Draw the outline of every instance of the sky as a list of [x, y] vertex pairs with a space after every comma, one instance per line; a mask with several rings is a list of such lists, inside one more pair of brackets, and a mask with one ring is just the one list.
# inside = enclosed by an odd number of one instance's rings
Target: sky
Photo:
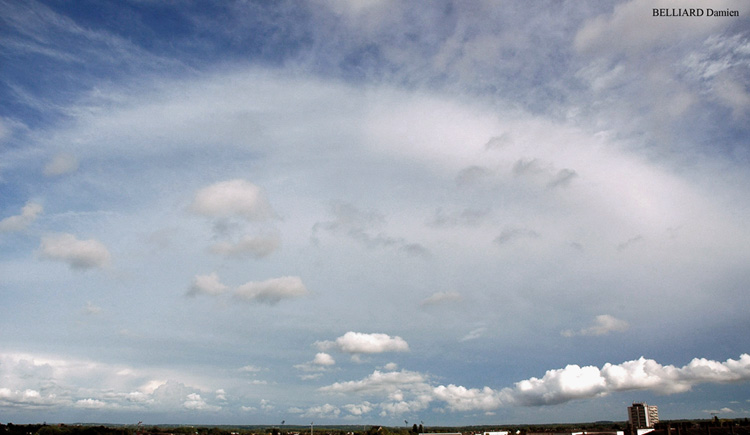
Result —
[[[0, 421], [213, 424], [273, 424], [486, 425], [627, 420], [626, 407], [636, 401], [658, 406], [661, 419], [750, 417], [750, 131], [750, 1], [460, 1], [324, 0], [263, 2], [0, 0]], [[703, 17], [654, 17], [653, 8], [700, 7]], [[708, 9], [738, 11], [739, 17], [709, 16]]]

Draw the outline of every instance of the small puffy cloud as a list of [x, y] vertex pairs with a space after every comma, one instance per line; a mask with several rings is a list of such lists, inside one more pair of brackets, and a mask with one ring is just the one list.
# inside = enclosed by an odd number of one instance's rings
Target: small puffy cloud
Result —
[[334, 349], [344, 353], [357, 354], [372, 354], [388, 352], [403, 352], [409, 350], [408, 343], [399, 336], [392, 337], [386, 334], [378, 333], [360, 333], [350, 331], [333, 341], [326, 341], [316, 342], [316, 345], [322, 350]]
[[195, 296], [201, 294], [216, 296], [224, 293], [229, 288], [220, 282], [218, 275], [213, 271], [210, 275], [196, 275], [190, 288], [187, 293], [188, 296]]
[[[325, 352], [320, 352], [316, 354], [313, 360], [302, 364], [295, 365], [294, 367], [305, 372], [321, 372], [327, 371], [330, 367], [334, 366], [336, 363], [333, 357]], [[315, 379], [321, 376], [321, 373], [311, 374], [313, 375], [307, 374], [302, 376], [303, 379]]]
[[228, 257], [242, 257], [263, 258], [269, 256], [278, 249], [281, 243], [280, 238], [276, 235], [255, 237], [247, 235], [236, 243], [224, 242], [220, 242], [215, 244], [210, 247], [211, 252]]
[[250, 182], [240, 179], [236, 179], [213, 184], [197, 191], [189, 209], [195, 213], [206, 216], [219, 218], [238, 217], [251, 221], [264, 221], [274, 218], [275, 214], [272, 209], [261, 188]]
[[21, 214], [8, 217], [0, 220], [0, 232], [12, 232], [21, 231], [28, 227], [43, 211], [42, 205], [28, 201], [21, 210]]
[[612, 332], [621, 332], [627, 330], [630, 326], [628, 322], [607, 314], [606, 314], [596, 316], [594, 323], [590, 326], [577, 331], [569, 330], [562, 331], [561, 334], [566, 337], [570, 337], [578, 335], [587, 336], [597, 336], [606, 335]]
[[425, 307], [446, 304], [461, 302], [462, 300], [462, 295], [457, 292], [436, 292], [422, 301], [421, 300], [420, 306]]
[[83, 240], [78, 240], [74, 235], [68, 234], [63, 234], [42, 238], [39, 254], [41, 258], [65, 262], [73, 269], [82, 269], [101, 268], [107, 266], [111, 260], [111, 256], [105, 245], [95, 239]]
[[345, 411], [354, 416], [361, 416], [370, 413], [374, 409], [374, 405], [369, 402], [365, 401], [359, 404], [348, 404], [341, 406]]
[[245, 372], [250, 373], [260, 372], [262, 369], [256, 366], [250, 365], [246, 365], [239, 369], [241, 372]]
[[238, 287], [234, 293], [235, 297], [245, 301], [263, 303], [271, 305], [275, 304], [285, 299], [295, 298], [307, 295], [309, 292], [299, 277], [289, 276], [270, 279], [260, 282], [249, 282]]
[[318, 352], [312, 362], [314, 364], [324, 366], [330, 366], [335, 365], [335, 361], [333, 357], [332, 356], [328, 354], [323, 352]]
[[78, 161], [74, 155], [65, 153], [61, 153], [54, 156], [45, 166], [43, 170], [43, 174], [48, 177], [58, 176], [73, 172], [78, 169]]
[[327, 403], [323, 405], [315, 406], [310, 408], [301, 415], [307, 417], [330, 418], [335, 418], [339, 416], [342, 411], [336, 406]]

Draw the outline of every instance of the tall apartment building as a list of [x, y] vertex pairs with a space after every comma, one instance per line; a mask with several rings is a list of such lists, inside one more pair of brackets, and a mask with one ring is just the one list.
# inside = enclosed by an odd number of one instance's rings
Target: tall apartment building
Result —
[[635, 429], [644, 428], [653, 428], [655, 424], [659, 422], [658, 411], [658, 406], [650, 406], [645, 403], [634, 403], [628, 409], [629, 420], [631, 427]]

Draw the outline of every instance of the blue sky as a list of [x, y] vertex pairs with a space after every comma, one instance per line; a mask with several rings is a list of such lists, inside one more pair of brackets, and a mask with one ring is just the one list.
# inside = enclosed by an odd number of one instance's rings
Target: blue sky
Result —
[[0, 414], [5, 421], [243, 424], [399, 424], [423, 421], [427, 425], [498, 424], [621, 420], [633, 400], [659, 405], [661, 418], [750, 417], [750, 295], [750, 232], [746, 223], [750, 208], [750, 30], [748, 1], [712, 1], [712, 8], [739, 10], [740, 17], [653, 18], [653, 7], [675, 7], [668, 1], [481, 2], [315, 1], [304, 2], [0, 1]]

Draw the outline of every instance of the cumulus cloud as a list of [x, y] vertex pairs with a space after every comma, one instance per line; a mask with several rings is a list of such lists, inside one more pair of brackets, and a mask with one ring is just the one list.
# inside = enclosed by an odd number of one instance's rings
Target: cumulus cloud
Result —
[[409, 350], [408, 343], [399, 336], [392, 337], [386, 334], [380, 333], [360, 333], [350, 331], [333, 341], [320, 341], [315, 344], [322, 350], [334, 349], [344, 353], [357, 354], [374, 354], [388, 352], [404, 352]]
[[461, 294], [457, 292], [437, 292], [421, 301], [420, 305], [424, 307], [446, 304], [456, 303], [461, 302], [463, 298]]
[[280, 238], [276, 235], [260, 236], [256, 237], [247, 235], [236, 243], [226, 242], [220, 242], [215, 244], [210, 247], [211, 252], [229, 257], [251, 257], [257, 259], [267, 257], [277, 250], [281, 243]]
[[285, 299], [291, 299], [307, 295], [309, 292], [299, 277], [291, 276], [270, 279], [260, 282], [249, 282], [242, 285], [237, 288], [234, 293], [235, 297], [241, 300], [251, 302], [255, 302], [273, 305]]
[[579, 335], [588, 336], [596, 336], [605, 335], [614, 332], [621, 332], [627, 330], [630, 326], [628, 322], [607, 314], [598, 315], [591, 326], [576, 331], [572, 330], [565, 330], [561, 332], [561, 335], [568, 337]]
[[326, 353], [322, 352], [319, 353], [318, 352], [312, 362], [314, 364], [322, 366], [330, 366], [335, 365], [335, 361], [333, 357], [330, 355]]
[[41, 242], [39, 254], [41, 258], [65, 262], [73, 269], [82, 269], [101, 268], [107, 266], [111, 260], [111, 256], [106, 246], [96, 239], [80, 240], [71, 234], [62, 234], [59, 235], [43, 237]]
[[321, 376], [322, 372], [326, 371], [336, 364], [335, 359], [330, 355], [323, 352], [318, 352], [313, 360], [302, 364], [294, 365], [295, 368], [304, 372], [319, 372], [311, 375], [307, 374], [302, 376], [303, 379], [315, 379]]
[[641, 358], [615, 365], [607, 363], [601, 369], [591, 366], [582, 367], [575, 365], [569, 365], [562, 369], [550, 370], [541, 378], [532, 378], [516, 383], [512, 389], [507, 389], [502, 392], [511, 396], [514, 403], [525, 405], [544, 405], [561, 403], [576, 399], [590, 398], [615, 392], [634, 390], [648, 390], [663, 394], [679, 393], [689, 391], [694, 385], [706, 383], [720, 383], [743, 382], [750, 380], [750, 355], [744, 354], [738, 359], [721, 362], [698, 358], [683, 367], [668, 365], [664, 366], [651, 359]]
[[210, 217], [224, 218], [231, 217], [237, 217], [252, 221], [266, 221], [276, 216], [272, 209], [261, 188], [250, 182], [242, 179], [234, 179], [213, 184], [197, 191], [190, 208], [194, 213]]
[[365, 401], [358, 404], [346, 404], [341, 407], [350, 414], [354, 416], [361, 416], [365, 414], [370, 413], [374, 408], [370, 402]]
[[478, 410], [487, 411], [499, 408], [503, 405], [502, 395], [487, 387], [480, 389], [468, 389], [462, 386], [449, 385], [445, 386], [440, 386], [434, 388], [433, 392], [435, 399], [445, 402], [450, 409], [454, 411], [473, 411]]
[[301, 416], [307, 417], [328, 418], [335, 418], [339, 416], [341, 412], [340, 408], [336, 406], [327, 403], [323, 405], [314, 406], [307, 409]]
[[65, 153], [61, 153], [54, 156], [45, 166], [43, 170], [43, 175], [50, 177], [62, 175], [76, 171], [78, 168], [78, 161], [74, 155]]
[[21, 210], [21, 214], [8, 217], [0, 220], [0, 232], [12, 232], [21, 231], [27, 228], [31, 223], [35, 221], [39, 214], [43, 212], [43, 208], [42, 205], [28, 201]]
[[208, 275], [196, 275], [190, 288], [187, 293], [188, 296], [195, 296], [200, 294], [204, 294], [214, 296], [222, 294], [229, 288], [221, 282], [216, 272], [213, 272]]
[[189, 393], [186, 397], [183, 403], [184, 408], [191, 410], [200, 410], [198, 411], [207, 410], [211, 410], [213, 411], [221, 409], [219, 406], [210, 405], [197, 393]]
[[564, 368], [547, 371], [541, 379], [535, 377], [517, 382], [513, 386], [497, 390], [486, 386], [482, 388], [469, 388], [452, 384], [432, 386], [429, 378], [420, 373], [403, 370], [388, 372], [375, 371], [365, 378], [357, 381], [339, 382], [320, 388], [321, 392], [339, 394], [353, 394], [383, 398], [380, 408], [386, 413], [398, 413], [424, 406], [434, 401], [444, 402], [451, 411], [489, 411], [508, 406], [537, 406], [561, 404], [573, 400], [588, 399], [618, 392], [637, 390], [648, 390], [661, 394], [672, 394], [688, 391], [695, 385], [706, 383], [750, 382], [750, 355], [744, 354], [738, 359], [721, 362], [698, 358], [683, 367], [664, 366], [653, 360], [642, 358], [615, 365], [608, 363], [602, 367], [569, 365]]
[[319, 390], [326, 393], [349, 394], [384, 395], [390, 395], [403, 390], [424, 392], [429, 389], [426, 376], [420, 373], [406, 370], [385, 372], [375, 370], [372, 374], [361, 380], [355, 381], [337, 382], [328, 386], [322, 387]]

